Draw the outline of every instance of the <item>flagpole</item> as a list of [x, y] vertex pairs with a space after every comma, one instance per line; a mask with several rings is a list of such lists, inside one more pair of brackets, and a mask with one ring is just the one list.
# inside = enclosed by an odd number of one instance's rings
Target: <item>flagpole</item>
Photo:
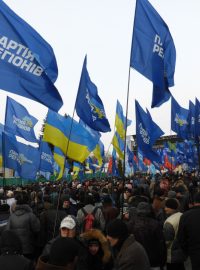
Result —
[[[72, 131], [73, 124], [75, 111], [75, 104], [74, 107], [72, 118], [69, 134], [68, 143], [67, 142], [66, 152], [64, 160], [64, 163], [62, 175], [63, 176], [65, 169], [65, 165], [67, 158], [66, 158], [68, 153], [69, 145], [70, 140]], [[55, 222], [54, 223], [53, 238], [55, 237], [56, 227], [56, 225], [58, 217], [58, 213], [59, 203], [61, 197], [61, 193], [62, 189], [64, 180], [63, 178], [63, 181], [61, 181], [59, 190], [57, 203], [56, 212]], [[58, 179], [59, 180], [62, 178]], [[75, 103], [76, 105], [76, 102]]]
[[122, 215], [121, 218], [123, 218], [123, 210], [124, 198], [124, 194], [125, 178], [125, 161], [126, 147], [126, 143], [127, 127], [128, 111], [129, 96], [130, 88], [130, 82], [131, 66], [131, 55], [133, 44], [133, 38], [134, 30], [133, 32], [135, 22], [135, 18], [137, 5], [137, 0], [136, 1], [135, 8], [134, 19], [132, 31], [132, 37], [131, 46], [130, 57], [129, 64], [128, 81], [127, 91], [126, 106], [126, 112], [125, 129], [125, 134], [124, 151], [123, 168], [123, 185], [122, 202], [122, 212], [121, 210]]

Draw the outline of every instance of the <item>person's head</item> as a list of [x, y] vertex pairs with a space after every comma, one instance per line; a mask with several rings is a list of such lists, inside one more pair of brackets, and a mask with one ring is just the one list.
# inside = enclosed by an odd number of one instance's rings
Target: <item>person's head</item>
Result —
[[194, 206], [200, 206], [200, 192], [197, 192], [194, 197]]
[[99, 243], [98, 239], [90, 239], [88, 242], [88, 249], [90, 254], [94, 256], [95, 255], [99, 252], [100, 248], [100, 241]]
[[126, 225], [123, 221], [119, 219], [115, 219], [108, 224], [107, 229], [107, 238], [110, 243], [110, 244], [112, 247], [116, 246], [119, 242], [123, 242], [127, 237], [128, 239], [129, 232], [128, 234], [128, 229]]
[[174, 213], [178, 211], [179, 205], [178, 201], [179, 200], [175, 199], [171, 198], [173, 199], [167, 199], [165, 202], [165, 212], [168, 216], [173, 214]]
[[17, 205], [19, 205], [28, 204], [29, 200], [28, 194], [26, 192], [22, 191], [23, 192], [17, 192], [17, 193], [15, 197], [16, 201], [17, 201]]
[[152, 208], [152, 207], [149, 203], [145, 202], [140, 202], [137, 207], [137, 215], [139, 216], [148, 217], [152, 216], [153, 211]]
[[57, 238], [53, 244], [52, 245], [50, 251], [49, 259], [48, 263], [52, 265], [59, 266], [71, 266], [70, 269], [75, 269], [75, 266], [78, 253], [78, 247], [76, 241], [73, 239], [68, 238], [64, 238], [60, 237], [62, 238]]
[[65, 237], [74, 238], [76, 235], [76, 224], [75, 220], [72, 216], [68, 215], [68, 216], [64, 218], [61, 222], [60, 227], [60, 233], [61, 237]]
[[94, 198], [92, 194], [91, 193], [87, 193], [85, 197], [84, 204], [86, 205], [90, 204], [93, 205], [94, 203]]
[[61, 198], [63, 205], [62, 206], [64, 209], [69, 208], [70, 204], [70, 196], [67, 194], [63, 194], [61, 197]]

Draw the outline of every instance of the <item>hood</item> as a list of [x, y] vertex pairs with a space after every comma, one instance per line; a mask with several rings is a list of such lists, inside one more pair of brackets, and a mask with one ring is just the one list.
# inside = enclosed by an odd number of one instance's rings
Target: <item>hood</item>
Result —
[[108, 241], [105, 236], [104, 236], [100, 230], [94, 229], [92, 229], [80, 235], [80, 237], [84, 240], [96, 239], [100, 242], [102, 250], [103, 250], [103, 254], [104, 254], [102, 259], [103, 263], [107, 263], [110, 259], [111, 255], [111, 251], [110, 250]]
[[15, 215], [20, 216], [25, 214], [26, 213], [31, 213], [32, 211], [32, 209], [27, 205], [16, 205], [14, 212]]

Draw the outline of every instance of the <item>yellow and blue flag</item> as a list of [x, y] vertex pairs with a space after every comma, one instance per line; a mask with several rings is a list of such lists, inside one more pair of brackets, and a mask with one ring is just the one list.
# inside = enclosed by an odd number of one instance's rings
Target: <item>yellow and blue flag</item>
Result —
[[153, 90], [152, 107], [158, 107], [165, 102], [170, 98], [171, 94], [168, 88], [174, 85], [174, 77], [176, 57], [176, 52], [174, 43], [168, 27], [161, 17], [158, 13], [149, 2], [148, 0], [137, 0], [136, 5], [133, 34], [130, 65], [145, 77], [153, 82]]
[[9, 97], [7, 97], [6, 111], [5, 118], [5, 131], [21, 137], [28, 141], [33, 142], [38, 142], [38, 140], [35, 135], [34, 128], [35, 124], [39, 121], [36, 118], [29, 114], [26, 108], [22, 105], [13, 99]]
[[98, 162], [99, 166], [102, 166], [103, 164], [104, 154], [105, 156], [104, 149], [104, 145], [100, 139], [94, 150], [93, 149], [93, 153]]
[[54, 152], [53, 154], [54, 160], [57, 164], [59, 167], [59, 172], [57, 176], [56, 180], [58, 180], [62, 178], [64, 173], [65, 159], [65, 157], [60, 149], [56, 147], [54, 147]]
[[117, 132], [116, 131], [112, 140], [112, 144], [114, 148], [119, 156], [120, 159], [124, 159], [124, 140], [122, 140]]
[[56, 59], [52, 47], [28, 24], [16, 14], [6, 5], [4, 1], [0, 1], [0, 53], [0, 88], [5, 90], [39, 102], [57, 112], [63, 104], [62, 99], [58, 91], [54, 85], [58, 75], [58, 71]]
[[76, 104], [76, 111], [79, 117], [91, 128], [98, 131], [105, 132], [111, 131], [109, 123], [107, 117], [106, 119], [106, 115], [103, 103], [98, 94], [98, 91], [96, 86], [91, 80], [89, 74], [87, 70], [87, 57], [85, 57], [83, 65], [82, 72], [77, 95]]
[[[125, 138], [126, 119], [126, 118], [123, 113], [123, 109], [122, 106], [118, 100], [117, 101], [116, 113], [115, 120], [115, 125], [117, 132], [122, 139], [124, 140]], [[131, 123], [132, 121], [127, 119], [127, 127], [132, 124]]]
[[97, 143], [94, 139], [92, 135], [80, 124], [69, 116], [65, 117], [53, 111], [49, 110], [48, 113], [45, 125], [44, 132], [43, 140], [61, 149], [64, 155], [66, 155], [70, 158], [76, 161], [80, 162], [84, 162], [89, 155], [95, 148]]

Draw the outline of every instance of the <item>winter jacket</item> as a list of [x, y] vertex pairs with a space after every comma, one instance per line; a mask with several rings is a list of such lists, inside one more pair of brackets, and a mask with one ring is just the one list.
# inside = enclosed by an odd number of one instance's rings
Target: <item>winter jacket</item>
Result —
[[40, 224], [39, 220], [33, 213], [31, 208], [27, 205], [16, 205], [14, 212], [10, 215], [6, 228], [7, 230], [11, 230], [15, 232], [20, 239], [22, 244], [23, 255], [24, 254], [32, 254], [34, 251], [34, 247], [36, 238], [36, 234], [39, 232], [40, 228]]
[[144, 249], [141, 244], [136, 241], [134, 236], [130, 235], [124, 242], [121, 248], [114, 261], [115, 262], [114, 269], [119, 270], [150, 270], [150, 265], [148, 257]]
[[198, 269], [199, 270], [200, 268], [200, 206], [194, 206], [194, 207], [184, 213], [181, 217], [178, 231], [177, 238], [182, 248], [187, 255], [189, 255], [191, 260], [192, 266], [194, 270]]
[[34, 270], [32, 262], [26, 258], [24, 256], [15, 254], [11, 255], [6, 254], [2, 254], [0, 257], [0, 269], [5, 270], [16, 270], [20, 269], [21, 270]]
[[176, 212], [168, 217], [165, 222], [164, 225], [163, 229], [166, 243], [167, 247], [167, 263], [171, 264], [172, 263], [183, 263], [185, 259], [186, 259], [182, 250], [177, 240], [177, 234], [180, 220], [182, 213], [178, 212]]
[[166, 261], [166, 248], [165, 241], [163, 233], [162, 228], [157, 220], [147, 216], [135, 216], [131, 223], [128, 224], [129, 232], [130, 233], [132, 233], [135, 237], [136, 241], [138, 241], [144, 248], [148, 256], [150, 263], [151, 267], [161, 267], [165, 265]]
[[[41, 231], [40, 229], [40, 232], [41, 246], [43, 246], [54, 237], [59, 235], [59, 230], [61, 221], [67, 216], [66, 212], [64, 210], [60, 209], [58, 211], [55, 209], [49, 209], [44, 211], [40, 214]], [[54, 233], [55, 220], [57, 216], [57, 218], [55, 230], [55, 236]]]

